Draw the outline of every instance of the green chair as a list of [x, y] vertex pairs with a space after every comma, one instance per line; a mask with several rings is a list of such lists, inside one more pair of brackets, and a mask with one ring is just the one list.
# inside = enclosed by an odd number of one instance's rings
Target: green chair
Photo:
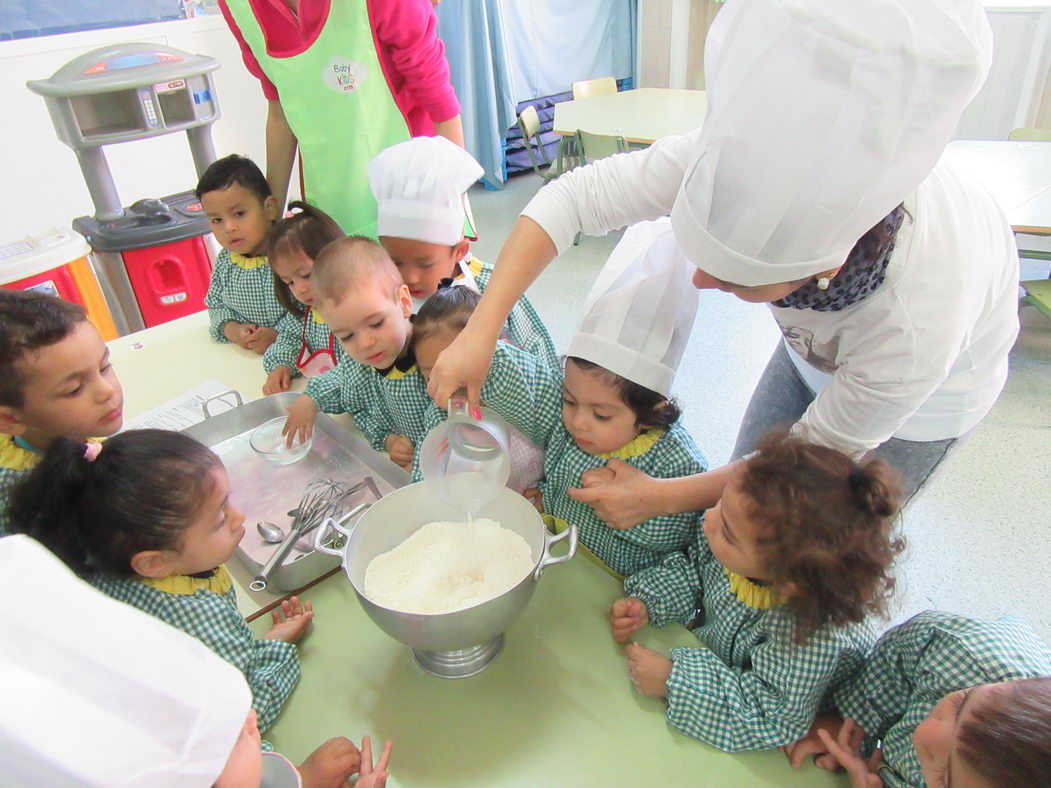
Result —
[[[581, 164], [585, 164], [620, 153], [625, 153], [630, 150], [624, 136], [596, 134], [578, 129], [575, 133], [575, 150], [579, 155]], [[578, 245], [581, 239], [581, 233], [578, 232], [574, 240], [574, 245]]]
[[617, 92], [617, 84], [615, 78], [611, 77], [603, 77], [603, 78], [574, 82], [571, 87], [573, 100], [577, 100], [599, 95], [611, 94]]
[[1047, 129], [1031, 127], [1016, 128], [1009, 133], [1008, 140], [1013, 141], [1051, 141], [1051, 129]]
[[[1021, 300], [1020, 304], [1035, 306], [1051, 320], [1051, 279], [1024, 281], [1020, 283], [1026, 294]], [[1008, 136], [1009, 141], [1020, 141], [1051, 142], [1051, 129], [1027, 127], [1013, 129]], [[1027, 249], [1019, 247], [1019, 254], [1020, 258], [1047, 261], [1051, 261], [1051, 252], [1043, 250]]]
[[[526, 150], [534, 172], [546, 182], [557, 177], [577, 163], [570, 147], [575, 139], [571, 137], [561, 137], [554, 163], [548, 156], [545, 149], [538, 136], [540, 128], [540, 119], [534, 106], [527, 106], [519, 116], [518, 124]], [[533, 152], [534, 144], [538, 152]]]

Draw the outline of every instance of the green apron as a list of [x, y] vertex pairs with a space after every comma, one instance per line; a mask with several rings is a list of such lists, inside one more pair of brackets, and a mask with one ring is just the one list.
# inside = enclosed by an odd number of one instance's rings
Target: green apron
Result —
[[368, 185], [365, 166], [381, 150], [409, 138], [408, 127], [389, 90], [375, 47], [365, 0], [331, 0], [328, 16], [316, 40], [302, 53], [281, 58], [268, 54], [264, 34], [251, 8], [250, 0], [227, 0], [228, 8], [260, 67], [279, 92], [281, 105], [301, 151], [305, 198], [332, 216], [346, 233], [376, 237], [376, 204]]

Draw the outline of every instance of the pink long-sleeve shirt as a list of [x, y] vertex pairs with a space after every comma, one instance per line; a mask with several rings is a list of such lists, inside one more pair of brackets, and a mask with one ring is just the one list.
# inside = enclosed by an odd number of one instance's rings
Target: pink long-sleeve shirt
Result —
[[[374, 43], [385, 78], [394, 100], [405, 119], [411, 136], [435, 135], [434, 124], [451, 119], [460, 113], [460, 106], [451, 83], [444, 45], [436, 33], [437, 19], [430, 0], [365, 0], [372, 30]], [[331, 0], [299, 0], [297, 20], [283, 0], [256, 0], [253, 4], [271, 56], [291, 56], [303, 51], [315, 40], [326, 20]], [[278, 88], [267, 78], [233, 18], [224, 0], [219, 0], [222, 12], [241, 49], [247, 70], [260, 80], [264, 96], [269, 100], [279, 100]], [[341, 2], [362, 2], [362, 0], [337, 0]]]

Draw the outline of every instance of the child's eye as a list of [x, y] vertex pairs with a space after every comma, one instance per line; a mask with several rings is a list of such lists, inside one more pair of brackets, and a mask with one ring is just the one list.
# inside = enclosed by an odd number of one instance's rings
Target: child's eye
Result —
[[564, 397], [562, 400], [562, 403], [564, 407], [574, 407], [576, 403], [569, 399]]
[[83, 388], [83, 384], [79, 384], [74, 388], [63, 393], [59, 396], [66, 397], [71, 397], [75, 396], [81, 392]]
[[245, 215], [247, 211], [241, 210], [237, 211], [235, 211], [234, 214], [237, 217], [241, 217]]
[[385, 320], [385, 318], [383, 318], [378, 321], [370, 325], [371, 328], [376, 329], [380, 327], [384, 324]]
[[220, 224], [222, 220], [218, 217], [214, 217], [210, 219], [209, 218], [209, 222], [214, 225]]
[[594, 416], [596, 420], [602, 422], [606, 422], [610, 420], [611, 416], [595, 413]]
[[99, 370], [102, 375], [108, 374], [112, 369], [112, 363], [107, 362], [102, 365]]

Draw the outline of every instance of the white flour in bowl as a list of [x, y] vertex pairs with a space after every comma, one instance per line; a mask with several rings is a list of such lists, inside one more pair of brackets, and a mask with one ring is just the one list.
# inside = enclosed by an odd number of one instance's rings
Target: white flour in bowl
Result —
[[520, 535], [501, 526], [491, 518], [475, 519], [470, 528], [463, 522], [436, 522], [425, 525], [392, 550], [378, 555], [369, 563], [364, 576], [364, 593], [370, 600], [384, 607], [404, 612], [434, 614], [453, 612], [477, 605], [496, 597], [511, 589], [532, 571], [534, 565], [529, 545]]

